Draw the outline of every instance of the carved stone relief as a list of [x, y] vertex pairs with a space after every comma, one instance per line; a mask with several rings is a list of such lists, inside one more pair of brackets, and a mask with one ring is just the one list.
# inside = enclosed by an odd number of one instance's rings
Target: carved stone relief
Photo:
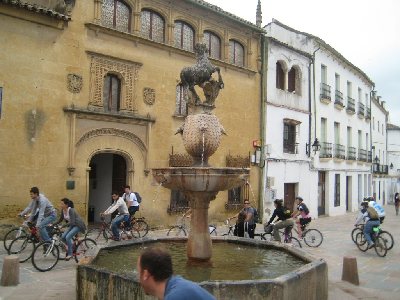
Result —
[[149, 88], [144, 88], [143, 93], [143, 98], [145, 103], [149, 105], [153, 105], [155, 102], [155, 89]]
[[78, 93], [81, 91], [83, 84], [83, 80], [82, 76], [75, 74], [68, 74], [67, 77], [67, 86], [68, 90], [72, 93]]
[[135, 101], [136, 97], [135, 92], [135, 86], [138, 79], [138, 72], [141, 65], [140, 63], [131, 62], [115, 59], [111, 57], [106, 57], [101, 55], [91, 54], [91, 76], [90, 97], [89, 108], [94, 109], [103, 109], [103, 91], [104, 79], [107, 73], [117, 74], [121, 81], [121, 94], [120, 111], [133, 112], [137, 110], [137, 105]]

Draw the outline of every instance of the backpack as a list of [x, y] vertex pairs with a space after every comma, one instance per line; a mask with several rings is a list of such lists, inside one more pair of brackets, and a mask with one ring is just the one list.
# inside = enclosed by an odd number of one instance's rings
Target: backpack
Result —
[[307, 206], [303, 203], [301, 204], [303, 208], [305, 214], [308, 215], [309, 214], [309, 210]]
[[286, 218], [290, 218], [292, 214], [292, 211], [289, 209], [285, 207], [283, 209], [284, 215]]
[[367, 210], [369, 217], [372, 220], [379, 220], [379, 216], [376, 210], [372, 207], [368, 207]]
[[259, 214], [256, 208], [254, 208], [254, 214], [253, 218], [254, 216], [254, 221], [255, 223], [259, 223], [260, 222], [259, 218]]
[[138, 192], [134, 192], [135, 195], [138, 203], [141, 203], [142, 201], [142, 199], [139, 193]]

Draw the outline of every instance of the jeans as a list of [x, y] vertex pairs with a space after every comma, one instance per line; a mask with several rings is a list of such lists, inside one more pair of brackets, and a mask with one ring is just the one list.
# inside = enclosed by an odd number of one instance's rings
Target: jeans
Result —
[[72, 254], [72, 240], [73, 238], [80, 230], [78, 226], [73, 226], [71, 229], [71, 227], [63, 233], [61, 238], [66, 241], [68, 248], [67, 256], [71, 256]]
[[289, 226], [293, 226], [294, 224], [294, 220], [290, 218], [289, 219], [279, 222], [274, 225], [273, 233], [274, 237], [274, 240], [277, 241], [281, 242], [281, 237], [279, 231], [279, 229], [285, 228]]
[[370, 220], [365, 224], [364, 229], [364, 235], [369, 245], [373, 242], [371, 237], [372, 229], [374, 226], [378, 226], [380, 225], [380, 221], [378, 220]]
[[43, 241], [50, 241], [51, 239], [48, 234], [46, 227], [48, 224], [53, 223], [56, 219], [56, 215], [57, 214], [53, 213], [47, 217], [44, 218], [40, 224], [36, 224], [39, 229], [40, 235]]
[[128, 221], [129, 219], [129, 215], [117, 215], [112, 222], [112, 223], [111, 227], [114, 238], [119, 239], [119, 229], [118, 229], [120, 224], [124, 221]]

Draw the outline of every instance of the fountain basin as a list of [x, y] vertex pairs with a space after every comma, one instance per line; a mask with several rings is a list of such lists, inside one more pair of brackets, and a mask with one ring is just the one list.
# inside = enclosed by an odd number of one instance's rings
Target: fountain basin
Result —
[[249, 177], [250, 169], [246, 168], [224, 168], [202, 167], [171, 167], [169, 168], [156, 168], [152, 169], [153, 176], [158, 183], [162, 184], [163, 187], [176, 190], [194, 192], [217, 192], [227, 190], [244, 184]]
[[[210, 292], [218, 299], [307, 299], [328, 299], [328, 286], [327, 263], [321, 259], [316, 259], [303, 251], [284, 244], [232, 237], [218, 237], [213, 239], [213, 244], [224, 243], [237, 247], [243, 246], [274, 251], [281, 251], [283, 256], [289, 254], [303, 261], [303, 265], [287, 273], [274, 278], [270, 278], [235, 280], [206, 280], [198, 283]], [[77, 299], [155, 299], [144, 294], [134, 272], [126, 273], [117, 273], [96, 264], [96, 257], [89, 265], [78, 265], [77, 276]], [[127, 241], [114, 246], [105, 247], [99, 251], [108, 252], [126, 247], [135, 247], [140, 252], [142, 248], [161, 241], [165, 243], [186, 242], [185, 238], [145, 238], [132, 241]], [[238, 256], [238, 260], [243, 261], [243, 267], [251, 257]]]

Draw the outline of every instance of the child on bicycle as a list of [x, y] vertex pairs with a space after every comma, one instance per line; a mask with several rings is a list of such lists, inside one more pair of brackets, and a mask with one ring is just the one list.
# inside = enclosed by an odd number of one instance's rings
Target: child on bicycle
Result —
[[125, 202], [122, 197], [119, 197], [119, 195], [117, 191], [113, 191], [112, 196], [113, 202], [111, 206], [106, 209], [107, 210], [100, 214], [102, 216], [111, 214], [118, 209], [118, 213], [119, 213], [114, 219], [112, 222], [111, 228], [113, 235], [112, 239], [116, 241], [120, 241], [119, 232], [119, 227], [122, 222], [126, 222], [129, 221], [129, 214], [127, 206]]
[[273, 231], [274, 240], [280, 242], [281, 242], [281, 238], [279, 233], [279, 229], [283, 229], [284, 228], [293, 227], [294, 223], [294, 219], [291, 219], [291, 215], [290, 210], [289, 210], [283, 206], [283, 199], [275, 199], [274, 202], [275, 209], [270, 219], [266, 225], [268, 226], [269, 225], [274, 221], [276, 217], [278, 217], [277, 221], [281, 221], [279, 222], [274, 224]]
[[[298, 230], [298, 236], [301, 240], [303, 232], [303, 231], [306, 225], [307, 224], [311, 222], [311, 216], [308, 208], [303, 202], [303, 198], [298, 196], [296, 199], [297, 207], [297, 211], [292, 214], [292, 218], [296, 220], [296, 222]], [[296, 217], [300, 216], [298, 219]]]

